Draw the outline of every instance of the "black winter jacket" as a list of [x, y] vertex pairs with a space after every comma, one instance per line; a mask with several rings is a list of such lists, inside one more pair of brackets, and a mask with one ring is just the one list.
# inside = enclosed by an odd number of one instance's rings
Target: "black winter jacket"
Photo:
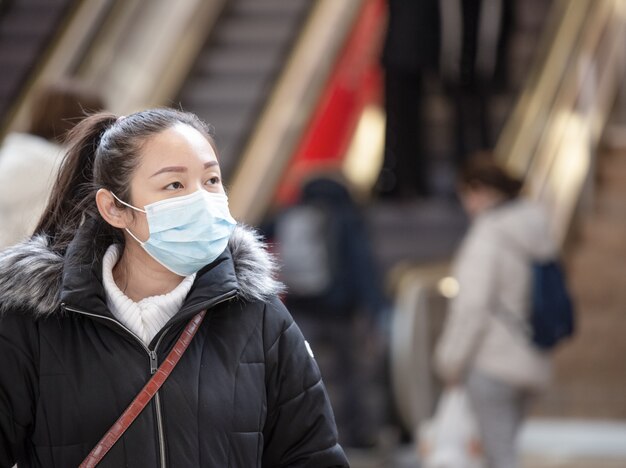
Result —
[[64, 259], [48, 249], [45, 240], [38, 237], [0, 253], [0, 467], [9, 467], [17, 462], [20, 467], [76, 467], [111, 426], [151, 376], [151, 366], [163, 360], [190, 319], [201, 309], [208, 308], [207, 316], [182, 359], [161, 390], [99, 465], [103, 467], [333, 467], [349, 466], [338, 442], [333, 416], [316, 363], [308, 351], [300, 331], [276, 296], [281, 286], [272, 279], [274, 265], [254, 233], [239, 226], [231, 238], [229, 247], [214, 263], [200, 271], [180, 311], [173, 317], [148, 347], [122, 326], [107, 309], [100, 263], [88, 264], [74, 257], [72, 245]]

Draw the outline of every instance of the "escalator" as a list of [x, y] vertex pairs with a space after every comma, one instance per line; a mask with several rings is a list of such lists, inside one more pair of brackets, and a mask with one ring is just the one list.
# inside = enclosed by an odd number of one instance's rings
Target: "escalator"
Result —
[[[10, 62], [27, 61], [9, 47], [4, 53], [10, 73], [2, 78], [8, 82], [0, 96], [4, 132], [23, 131], [27, 126], [28, 110], [35, 95], [30, 91], [45, 83], [70, 77], [98, 90], [113, 113], [124, 115], [142, 108], [167, 105], [192, 111], [214, 126], [225, 182], [230, 186], [231, 208], [240, 219], [254, 224], [269, 209], [278, 187], [304, 133], [324, 98], [338, 59], [364, 6], [381, 3], [361, 0], [217, 0], [212, 2], [182, 0], [174, 5], [167, 0], [93, 0], [89, 2], [55, 0], [45, 3], [46, 11], [64, 3], [66, 10], [60, 10], [56, 16], [49, 14], [49, 50], [28, 62], [35, 68], [29, 79], [21, 67]], [[10, 31], [20, 30], [15, 15], [39, 17], [31, 10], [44, 1], [4, 2], [4, 15], [0, 17], [0, 26], [11, 23]], [[3, 57], [0, 34], [0, 66]], [[17, 42], [22, 30], [9, 44]], [[66, 21], [60, 11], [67, 11]]]
[[234, 0], [227, 3], [215, 27], [198, 56], [194, 66], [184, 83], [175, 102], [187, 110], [193, 112], [215, 127], [220, 155], [220, 162], [224, 179], [229, 180], [237, 164], [237, 157], [241, 152], [258, 116], [289, 53], [312, 6], [312, 2], [305, 0], [266, 0], [262, 2], [254, 0]]
[[64, 21], [79, 2], [75, 0], [7, 0], [0, 2], [0, 71], [0, 118], [3, 122], [24, 89], [25, 85], [32, 77], [41, 58], [52, 44]]

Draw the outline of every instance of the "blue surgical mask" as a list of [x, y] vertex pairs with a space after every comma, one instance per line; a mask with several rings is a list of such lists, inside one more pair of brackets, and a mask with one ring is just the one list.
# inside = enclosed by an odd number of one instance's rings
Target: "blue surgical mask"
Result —
[[146, 214], [149, 231], [149, 239], [144, 242], [140, 240], [127, 228], [128, 234], [136, 240], [151, 257], [171, 271], [181, 276], [191, 275], [212, 262], [224, 251], [236, 224], [229, 211], [227, 195], [220, 193], [210, 193], [203, 189], [188, 195], [163, 200], [145, 206], [143, 210], [124, 202], [112, 194], [119, 202], [135, 210]]

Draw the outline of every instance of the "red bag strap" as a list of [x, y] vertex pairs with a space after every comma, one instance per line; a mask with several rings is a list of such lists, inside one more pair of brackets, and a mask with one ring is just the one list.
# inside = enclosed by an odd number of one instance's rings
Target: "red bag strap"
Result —
[[101, 439], [78, 468], [92, 468], [97, 465], [135, 420], [164, 383], [183, 355], [196, 333], [206, 314], [206, 310], [199, 313], [190, 321], [165, 360], [159, 367], [156, 372], [114, 424]]

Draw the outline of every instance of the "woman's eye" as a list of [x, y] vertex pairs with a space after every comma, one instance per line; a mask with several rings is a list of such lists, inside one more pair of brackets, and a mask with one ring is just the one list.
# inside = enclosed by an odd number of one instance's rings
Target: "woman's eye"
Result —
[[216, 176], [211, 178], [206, 182], [210, 185], [216, 185], [220, 183], [220, 178]]
[[184, 186], [179, 182], [172, 182], [165, 187], [166, 190], [175, 190], [184, 188]]

